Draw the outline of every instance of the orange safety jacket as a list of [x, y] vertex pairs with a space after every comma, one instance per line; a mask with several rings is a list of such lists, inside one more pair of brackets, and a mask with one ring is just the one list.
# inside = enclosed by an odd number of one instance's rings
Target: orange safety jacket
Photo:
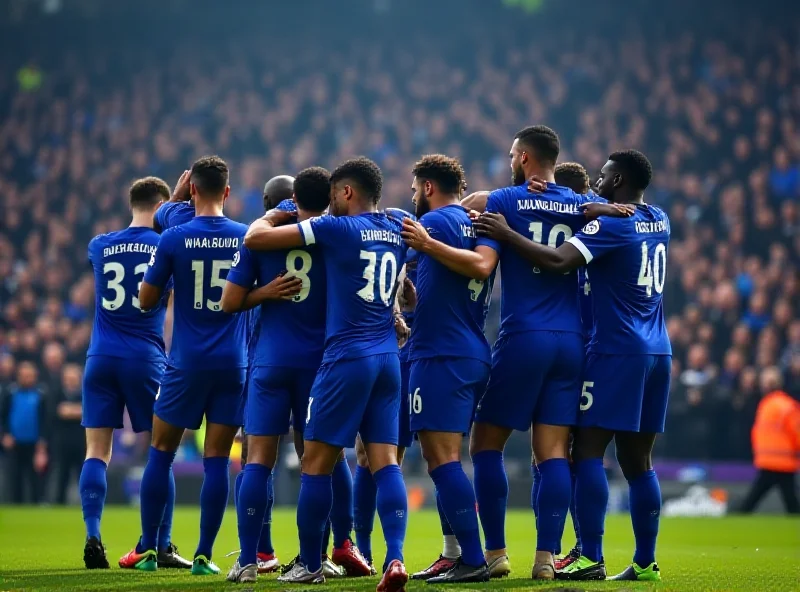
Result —
[[751, 434], [751, 438], [755, 467], [762, 470], [787, 473], [800, 472], [800, 403], [783, 391], [773, 391], [763, 397], [759, 404]]

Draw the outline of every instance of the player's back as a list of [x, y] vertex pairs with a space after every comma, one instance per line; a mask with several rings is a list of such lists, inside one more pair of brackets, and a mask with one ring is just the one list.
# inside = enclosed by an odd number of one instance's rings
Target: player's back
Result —
[[255, 284], [260, 287], [268, 284], [285, 270], [287, 277], [296, 277], [302, 280], [301, 291], [290, 300], [268, 302], [260, 307], [258, 327], [254, 330], [265, 338], [257, 340], [252, 365], [256, 367], [263, 366], [282, 366], [300, 368], [317, 368], [321, 360], [324, 347], [326, 324], [326, 277], [323, 253], [314, 247], [307, 247], [278, 251], [253, 251], [242, 249], [240, 256], [227, 279], [239, 285]]
[[300, 223], [307, 246], [316, 243], [324, 245], [325, 264], [328, 290], [325, 352], [323, 361], [360, 357], [398, 351], [392, 315], [398, 274], [404, 263], [407, 248], [400, 235], [402, 223], [384, 213], [377, 212], [350, 216], [323, 216]]
[[671, 355], [671, 346], [666, 330], [663, 308], [663, 297], [670, 232], [670, 224], [666, 213], [658, 207], [639, 203], [633, 216], [626, 218], [602, 218], [586, 225], [576, 238], [591, 254], [589, 272], [595, 329], [588, 350], [595, 353]]
[[124, 358], [163, 360], [164, 354], [163, 329], [166, 310], [166, 298], [162, 299], [153, 310], [141, 311], [138, 298], [139, 286], [160, 238], [150, 227], [130, 227], [126, 229], [96, 236], [89, 244], [88, 255], [93, 268], [95, 280], [95, 317], [88, 355], [101, 355]]
[[248, 226], [222, 217], [208, 217], [202, 216], [168, 230], [162, 235], [157, 256], [161, 256], [162, 247], [167, 246], [165, 254], [172, 258], [171, 267], [174, 281], [175, 305], [174, 337], [170, 357], [170, 364], [179, 369], [245, 367], [247, 362], [247, 315], [239, 314], [231, 315], [222, 311], [221, 302], [222, 290], [234, 257], [242, 242]]
[[[493, 277], [484, 282], [468, 278], [452, 271], [429, 256], [422, 254], [418, 256], [416, 276], [417, 304], [415, 312], [415, 326], [410, 339], [410, 359], [444, 356], [454, 356], [478, 359], [488, 363], [490, 359], [489, 345], [483, 333], [487, 301], [490, 297]], [[476, 243], [476, 236], [467, 212], [458, 203], [439, 208], [424, 215], [420, 220], [433, 238], [456, 248], [472, 250]]]
[[174, 202], [170, 201], [162, 204], [156, 212], [154, 219], [156, 230], [162, 232], [170, 228], [183, 224], [192, 220], [195, 216], [196, 211], [193, 201], [182, 201]]
[[[502, 282], [501, 307], [501, 334], [534, 330], [544, 330], [583, 333], [577, 292], [577, 272], [558, 275], [542, 271], [532, 266], [514, 250], [500, 245], [491, 239], [479, 238], [478, 245], [489, 245], [499, 251]], [[548, 183], [547, 189], [540, 194], [529, 193], [525, 185], [503, 188], [490, 193], [486, 211], [502, 214], [512, 229], [535, 242], [557, 247], [572, 236], [585, 222], [580, 206], [587, 202], [586, 198], [567, 188]]]

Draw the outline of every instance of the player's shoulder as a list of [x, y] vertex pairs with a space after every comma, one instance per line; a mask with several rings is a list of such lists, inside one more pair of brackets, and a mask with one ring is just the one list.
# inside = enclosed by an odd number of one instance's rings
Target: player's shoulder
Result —
[[448, 226], [453, 226], [466, 223], [472, 225], [469, 216], [465, 209], [459, 205], [452, 205], [438, 208], [427, 213], [420, 218], [420, 222], [423, 226], [427, 225]]
[[249, 227], [247, 224], [236, 221], [226, 218], [227, 221], [226, 224], [228, 227], [237, 232], [244, 234], [246, 233]]
[[488, 199], [489, 202], [502, 203], [506, 202], [510, 200], [515, 200], [524, 195], [532, 195], [528, 193], [525, 185], [519, 185], [515, 186], [509, 186], [496, 189], [490, 192]]
[[399, 220], [401, 223], [405, 217], [415, 221], [417, 220], [416, 216], [405, 210], [400, 208], [390, 207], [384, 210], [385, 214], [389, 217], [393, 219]]

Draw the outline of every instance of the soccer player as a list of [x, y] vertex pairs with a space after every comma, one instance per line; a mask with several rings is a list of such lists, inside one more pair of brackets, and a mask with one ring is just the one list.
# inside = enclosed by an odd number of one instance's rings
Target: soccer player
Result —
[[297, 516], [300, 545], [300, 560], [278, 580], [289, 583], [316, 583], [324, 581], [320, 558], [322, 534], [332, 506], [332, 473], [343, 448], [352, 447], [359, 432], [364, 442], [378, 492], [377, 507], [388, 549], [378, 592], [394, 592], [402, 589], [408, 580], [402, 553], [407, 517], [407, 500], [405, 486], [397, 460], [398, 416], [400, 404], [400, 369], [393, 311], [398, 274], [404, 265], [406, 246], [400, 236], [400, 223], [378, 210], [383, 178], [377, 164], [363, 157], [342, 163], [331, 175], [330, 216], [317, 217], [295, 225], [275, 226], [282, 213], [254, 222], [248, 231], [244, 245], [253, 250], [280, 250], [317, 245], [324, 257], [327, 280], [326, 344], [322, 362], [309, 398], [304, 435], [304, 452]]
[[[424, 247], [418, 255], [416, 325], [409, 342], [411, 363], [408, 406], [411, 430], [417, 435], [446, 520], [456, 537], [462, 552], [452, 568], [439, 575], [424, 574], [427, 583], [487, 582], [490, 576], [481, 545], [474, 490], [461, 465], [461, 446], [464, 434], [469, 432], [478, 399], [482, 396], [489, 378], [490, 349], [483, 332], [487, 300], [491, 293], [492, 276], [486, 281], [472, 279], [452, 271], [425, 253]], [[414, 201], [419, 222], [431, 237], [454, 248], [473, 250], [476, 239], [468, 214], [459, 202], [464, 181], [463, 169], [457, 160], [441, 155], [428, 155], [417, 162], [413, 170]]]
[[291, 201], [294, 191], [294, 185], [295, 179], [288, 175], [280, 175], [272, 178], [266, 182], [263, 192], [263, 202], [265, 211], [277, 208], [284, 202]]
[[618, 461], [629, 486], [630, 511], [636, 546], [632, 564], [613, 580], [660, 581], [655, 552], [661, 506], [660, 486], [652, 465], [651, 452], [657, 433], [663, 433], [671, 374], [671, 346], [665, 326], [662, 301], [670, 233], [669, 218], [660, 208], [644, 203], [643, 195], [652, 178], [652, 168], [646, 156], [634, 149], [612, 153], [602, 169], [596, 187], [598, 195], [612, 202], [635, 205], [635, 213], [629, 218], [601, 218], [591, 222], [560, 247], [554, 248], [520, 239], [498, 214], [487, 214], [475, 223], [477, 230], [505, 243], [535, 266], [558, 275], [590, 265], [594, 328], [583, 373], [579, 423], [572, 452], [576, 470], [576, 508], [581, 529], [582, 556], [559, 575], [572, 580], [606, 579], [602, 542], [609, 490], [602, 459], [610, 440], [615, 439]]
[[[541, 477], [537, 500], [532, 500], [532, 507], [538, 508], [537, 550], [532, 575], [536, 579], [554, 579], [553, 551], [559, 547], [570, 502], [571, 481], [567, 458], [570, 427], [576, 424], [581, 375], [584, 353], [581, 321], [576, 291], [577, 277], [574, 272], [563, 275], [546, 274], [532, 267], [517, 253], [488, 238], [479, 239], [475, 250], [457, 249], [432, 239], [421, 225], [404, 221], [405, 238], [413, 248], [428, 254], [454, 271], [477, 280], [486, 280], [500, 261], [503, 274], [500, 335], [493, 351], [490, 382], [476, 412], [471, 442], [476, 497], [485, 538], [487, 563], [494, 578], [510, 573], [504, 533], [508, 486], [502, 455], [504, 446], [513, 430], [527, 431], [532, 426], [532, 449]], [[513, 186], [490, 193], [486, 211], [506, 214], [515, 232], [534, 242], [558, 245], [581, 227], [585, 220], [582, 208], [587, 199], [553, 183], [559, 143], [556, 133], [545, 126], [532, 126], [517, 132], [510, 151]], [[548, 182], [545, 191], [535, 196], [528, 193], [525, 180], [535, 175]], [[528, 355], [531, 351], [540, 352], [534, 359]]]
[[[106, 471], [111, 457], [113, 429], [123, 427], [123, 410], [127, 408], [134, 432], [149, 432], [152, 428], [153, 405], [165, 365], [163, 332], [168, 294], [158, 300], [150, 310], [143, 311], [138, 298], [138, 286], [158, 242], [158, 235], [153, 230], [154, 213], [163, 201], [170, 198], [170, 189], [163, 180], [153, 177], [137, 180], [128, 191], [133, 220], [127, 229], [97, 236], [89, 243], [88, 256], [95, 274], [95, 317], [84, 377], [83, 425], [86, 429], [87, 452], [79, 484], [87, 536], [83, 560], [88, 569], [109, 568], [100, 532], [100, 523], [107, 490]], [[172, 510], [171, 504], [160, 525], [156, 561], [162, 567], [190, 567], [191, 563], [181, 557], [170, 541]], [[170, 474], [170, 491], [174, 496], [174, 482]]]
[[218, 157], [204, 157], [194, 163], [189, 175], [190, 192], [196, 211], [193, 220], [164, 231], [152, 256], [139, 292], [139, 301], [144, 311], [156, 307], [171, 277], [175, 285], [175, 328], [172, 346], [154, 409], [152, 442], [141, 485], [142, 539], [124, 560], [140, 570], [153, 571], [157, 568], [155, 550], [161, 521], [168, 499], [171, 466], [185, 429], [198, 429], [205, 415], [207, 422], [204, 451], [204, 481], [201, 493], [200, 539], [192, 566], [192, 573], [198, 575], [218, 573], [219, 569], [211, 561], [213, 544], [222, 521], [229, 490], [228, 463], [233, 439], [241, 423], [241, 406], [246, 364], [246, 316], [223, 313], [220, 302], [225, 276], [247, 228], [223, 216], [223, 204], [229, 194], [227, 164]]
[[190, 171], [186, 170], [181, 175], [170, 198], [157, 209], [153, 218], [153, 229], [159, 234], [168, 229], [190, 221], [195, 215], [195, 204], [190, 192]]
[[[256, 582], [257, 545], [267, 509], [265, 491], [277, 458], [280, 438], [292, 423], [295, 431], [302, 434], [312, 384], [323, 355], [325, 335], [325, 270], [321, 255], [314, 247], [273, 251], [252, 252], [242, 245], [237, 260], [228, 276], [222, 302], [225, 312], [239, 312], [247, 308], [249, 295], [279, 275], [285, 274], [289, 297], [287, 301], [267, 303], [260, 308], [260, 332], [269, 337], [259, 341], [254, 359], [245, 415], [245, 427], [248, 443], [248, 461], [244, 468], [237, 509], [241, 550], [239, 557], [227, 576], [230, 582]], [[330, 184], [328, 171], [316, 167], [299, 172], [294, 183], [294, 193], [300, 221], [321, 215], [328, 206]]]

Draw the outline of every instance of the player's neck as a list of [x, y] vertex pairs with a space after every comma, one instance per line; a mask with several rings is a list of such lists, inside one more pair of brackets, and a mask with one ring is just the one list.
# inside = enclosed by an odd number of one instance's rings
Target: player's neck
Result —
[[129, 226], [131, 228], [135, 228], [139, 227], [146, 228], [153, 228], [153, 224], [154, 212], [145, 212], [137, 211], [132, 214], [132, 220]]
[[374, 213], [378, 211], [377, 204], [371, 202], [367, 204], [357, 203], [352, 204], [350, 209], [347, 215], [355, 216], [367, 213]]
[[554, 168], [550, 167], [545, 167], [537, 164], [529, 163], [527, 167], [523, 167], [523, 171], [525, 175], [526, 182], [534, 176], [538, 177], [546, 182], [555, 184]]
[[297, 213], [297, 221], [302, 222], [309, 219], [323, 215], [323, 213], [321, 212], [316, 213], [303, 210], [298, 208]]
[[459, 195], [454, 194], [436, 194], [431, 196], [429, 200], [432, 211], [446, 206], [460, 203]]
[[644, 204], [644, 194], [635, 194], [633, 195], [625, 195], [615, 196], [614, 201], [615, 203], [626, 204], [634, 204], [632, 205], [640, 204]]
[[195, 216], [216, 217], [224, 216], [223, 211], [223, 201], [209, 200], [199, 198], [195, 198]]

